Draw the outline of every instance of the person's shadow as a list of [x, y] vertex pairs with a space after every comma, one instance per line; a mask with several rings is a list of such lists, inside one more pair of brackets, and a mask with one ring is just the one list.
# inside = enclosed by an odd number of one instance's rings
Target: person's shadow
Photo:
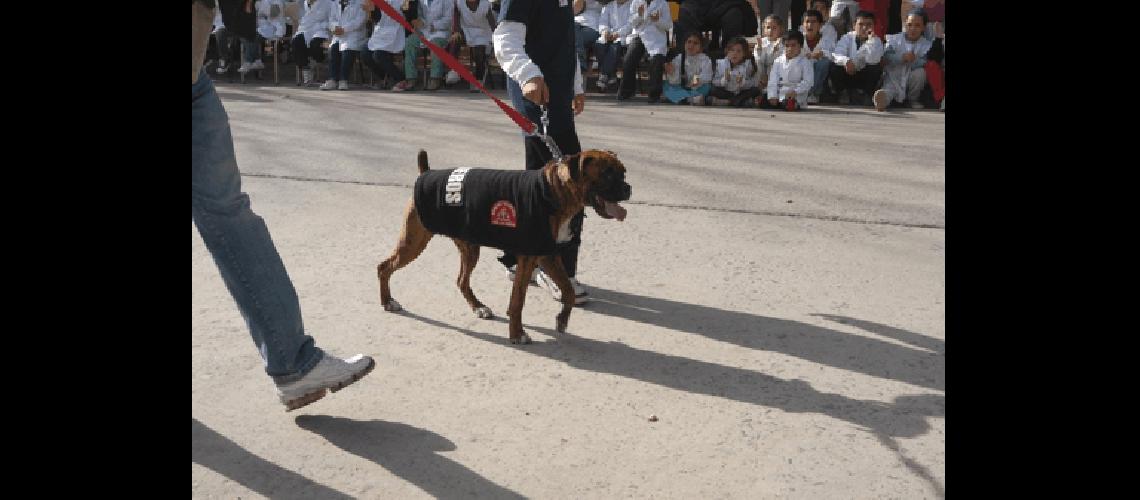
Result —
[[239, 445], [205, 425], [192, 417], [192, 462], [197, 463], [222, 475], [265, 497], [288, 499], [308, 499], [312, 498], [349, 500], [354, 497], [313, 481], [295, 472], [281, 467], [247, 451]]
[[433, 497], [440, 498], [472, 497], [521, 499], [525, 497], [511, 490], [493, 483], [460, 464], [436, 452], [454, 450], [455, 446], [451, 441], [433, 432], [400, 423], [377, 420], [361, 421], [346, 418], [316, 415], [300, 415], [294, 420], [298, 426], [323, 437], [337, 447], [371, 461], [415, 485]]
[[[758, 315], [599, 288], [590, 287], [591, 301], [587, 307], [590, 312], [607, 315], [694, 334], [752, 349], [777, 352], [809, 361], [876, 377], [890, 379], [940, 391], [945, 391], [945, 348], [942, 340], [889, 326], [842, 316], [823, 314], [814, 315], [834, 322], [851, 325], [872, 333], [907, 344], [903, 345], [866, 336], [852, 334], [801, 322]], [[573, 333], [573, 318], [569, 327]]]

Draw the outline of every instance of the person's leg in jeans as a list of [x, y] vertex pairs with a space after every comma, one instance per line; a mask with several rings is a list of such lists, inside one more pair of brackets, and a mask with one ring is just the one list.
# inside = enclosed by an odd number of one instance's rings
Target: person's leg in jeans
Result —
[[595, 29], [575, 23], [576, 32], [575, 37], [576, 48], [581, 70], [584, 76], [589, 67], [587, 56], [587, 47], [594, 45], [600, 35]]
[[827, 80], [830, 68], [833, 63], [825, 57], [812, 61], [814, 79], [811, 93], [818, 98], [831, 93], [827, 85]]
[[637, 69], [641, 59], [645, 54], [646, 51], [640, 37], [634, 37], [623, 59], [623, 76], [621, 79], [617, 97], [620, 101], [631, 97], [635, 94], [637, 82]]
[[650, 103], [655, 103], [660, 99], [662, 92], [663, 66], [665, 59], [665, 55], [661, 54], [649, 57], [649, 81], [648, 98]]
[[263, 220], [251, 210], [249, 197], [241, 191], [241, 180], [236, 161], [228, 118], [211, 81], [202, 70], [192, 89], [192, 219], [215, 263], [225, 284], [247, 324], [253, 341], [265, 363], [265, 371], [277, 384], [282, 402], [293, 409], [323, 397], [327, 388], [347, 385], [372, 369], [373, 361], [367, 357], [346, 362], [326, 355], [305, 332], [298, 297]]
[[305, 42], [303, 33], [298, 33], [292, 40], [292, 47], [293, 45], [292, 55], [294, 62], [299, 70], [307, 70], [309, 62], [307, 47]]
[[326, 54], [321, 45], [328, 40], [320, 37], [314, 37], [310, 43], [309, 42], [308, 51], [309, 57], [319, 63], [325, 61]]
[[341, 74], [342, 58], [342, 52], [340, 49], [340, 42], [331, 44], [328, 50], [328, 56], [329, 64], [328, 68], [329, 72], [327, 81], [335, 84]]
[[341, 52], [341, 63], [338, 81], [348, 83], [354, 64], [360, 52], [356, 50], [346, 50]]
[[217, 74], [224, 74], [228, 69], [228, 64], [231, 64], [235, 59], [233, 56], [233, 37], [229, 33], [227, 29], [223, 27], [216, 30], [213, 35], [216, 39], [219, 52], [219, 65], [217, 69]]

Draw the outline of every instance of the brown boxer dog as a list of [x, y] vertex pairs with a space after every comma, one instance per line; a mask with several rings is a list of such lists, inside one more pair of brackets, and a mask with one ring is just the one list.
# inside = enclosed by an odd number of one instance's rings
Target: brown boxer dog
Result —
[[[589, 204], [601, 218], [624, 220], [627, 211], [617, 202], [629, 200], [632, 186], [625, 182], [625, 167], [612, 151], [587, 150], [578, 154], [565, 156], [562, 161], [551, 161], [541, 170], [542, 190], [552, 209], [547, 219], [538, 225], [554, 242], [565, 243], [571, 240], [570, 222], [575, 215]], [[416, 185], [416, 193], [405, 212], [405, 221], [395, 249], [390, 257], [377, 266], [381, 303], [386, 310], [392, 312], [400, 311], [401, 307], [391, 296], [389, 285], [391, 275], [417, 258], [435, 234], [426, 227], [421, 215], [421, 208], [430, 212], [434, 206], [427, 204], [418, 206], [420, 193], [431, 190], [420, 187], [429, 175], [440, 176], [448, 173], [446, 192], [439, 188], [440, 198], [447, 198], [448, 203], [464, 200], [473, 206], [481, 193], [472, 192], [478, 185], [463, 180], [485, 176], [537, 175], [537, 171], [510, 171], [458, 169], [451, 171], [438, 171], [430, 174], [426, 151], [420, 150], [417, 159], [420, 175]], [[556, 331], [564, 333], [575, 302], [574, 292], [560, 258], [552, 251], [539, 255], [517, 252], [517, 266], [508, 310], [510, 342], [528, 344], [532, 341], [522, 328], [521, 314], [534, 268], [539, 265], [553, 279], [561, 291], [562, 310], [556, 317]], [[481, 245], [465, 237], [465, 227], [452, 228], [442, 233], [449, 235], [459, 250], [460, 268], [457, 285], [473, 312], [480, 318], [492, 318], [494, 313], [474, 295], [470, 286], [470, 277], [478, 261]], [[487, 215], [491, 224], [510, 225], [528, 214], [509, 212], [499, 201]], [[480, 238], [484, 245], [496, 247], [496, 243]], [[459, 225], [468, 224], [474, 218], [467, 216]], [[444, 202], [432, 202], [442, 206]]]

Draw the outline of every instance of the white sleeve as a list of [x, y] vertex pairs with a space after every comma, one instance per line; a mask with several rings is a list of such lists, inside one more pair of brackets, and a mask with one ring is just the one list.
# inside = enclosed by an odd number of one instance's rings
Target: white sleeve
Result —
[[845, 66], [850, 59], [848, 56], [850, 43], [853, 41], [853, 37], [846, 35], [843, 36], [836, 45], [832, 53], [832, 59], [838, 66]]
[[667, 2], [662, 2], [658, 0], [658, 5], [661, 3], [665, 3], [665, 7], [657, 9], [661, 14], [657, 22], [655, 23], [660, 30], [664, 33], [668, 33], [669, 30], [673, 28], [673, 21], [671, 17], [671, 12]]
[[634, 0], [630, 5], [629, 9], [630, 11], [629, 24], [635, 28], [640, 28], [646, 22], [647, 18], [646, 16], [639, 16], [637, 12], [637, 6], [644, 6], [644, 2], [638, 0]]
[[779, 98], [778, 90], [779, 88], [779, 79], [780, 81], [779, 70], [781, 63], [777, 60], [773, 62], [769, 75], [767, 90], [767, 95], [769, 99], [775, 98]]
[[680, 67], [682, 54], [678, 54], [670, 62], [673, 66], [673, 70], [664, 75], [667, 82], [673, 85], [682, 85], [685, 83], [680, 81], [680, 77], [682, 70]]
[[798, 99], [806, 99], [806, 97], [810, 92], [814, 84], [814, 67], [805, 59], [800, 63], [802, 67], [801, 72], [802, 76], [801, 80], [795, 89]]
[[544, 76], [538, 66], [531, 61], [524, 50], [526, 33], [527, 28], [525, 24], [515, 21], [505, 20], [499, 23], [493, 34], [493, 43], [495, 56], [505, 73], [522, 86], [532, 78]]
[[612, 8], [613, 2], [605, 5], [602, 9], [599, 19], [598, 31], [601, 36], [601, 40], [604, 44], [605, 40], [605, 36], [610, 32], [610, 15]]
[[723, 87], [726, 85], [726, 80], [728, 64], [727, 58], [716, 61], [716, 69], [713, 81], [713, 85]]
[[702, 84], [711, 83], [713, 78], [713, 70], [711, 58], [707, 57], [703, 59], [699, 75], [701, 85]]
[[866, 49], [864, 60], [865, 64], [879, 64], [884, 54], [884, 46], [880, 39], [876, 35], [871, 35], [868, 40], [864, 45]]

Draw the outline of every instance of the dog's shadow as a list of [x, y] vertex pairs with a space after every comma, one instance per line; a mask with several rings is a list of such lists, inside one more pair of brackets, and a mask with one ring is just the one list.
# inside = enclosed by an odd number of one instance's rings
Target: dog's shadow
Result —
[[813, 362], [876, 377], [895, 380], [918, 386], [941, 391], [945, 391], [945, 348], [942, 340], [901, 329], [848, 317], [828, 314], [813, 315], [833, 322], [853, 326], [868, 332], [900, 342], [905, 345], [862, 335], [857, 335], [801, 322], [746, 313], [599, 288], [590, 287], [591, 300], [588, 306], [589, 312], [623, 318], [641, 323], [694, 334], [748, 348], [776, 352]]
[[[752, 370], [727, 366], [635, 348], [619, 342], [604, 342], [570, 334], [558, 334], [552, 329], [529, 325], [524, 326], [531, 331], [550, 336], [557, 340], [538, 341], [528, 345], [510, 345], [504, 335], [478, 332], [414, 314], [405, 310], [404, 315], [427, 324], [529, 354], [565, 363], [578, 369], [611, 374], [692, 393], [709, 395], [774, 408], [793, 413], [819, 413], [849, 422], [876, 434], [889, 437], [916, 437], [931, 430], [925, 417], [945, 417], [945, 399], [943, 395], [923, 394], [900, 396], [889, 404], [871, 400], [852, 399], [842, 395], [817, 391], [804, 381], [783, 379]], [[493, 321], [496, 331], [508, 320], [496, 317]]]
[[466, 467], [438, 453], [457, 449], [451, 441], [433, 432], [401, 423], [377, 420], [361, 421], [346, 418], [317, 415], [300, 415], [294, 420], [298, 426], [323, 437], [335, 446], [373, 462], [394, 474], [415, 485], [428, 494], [436, 498], [478, 497], [485, 498], [521, 499], [525, 497], [509, 489], [489, 481]]

